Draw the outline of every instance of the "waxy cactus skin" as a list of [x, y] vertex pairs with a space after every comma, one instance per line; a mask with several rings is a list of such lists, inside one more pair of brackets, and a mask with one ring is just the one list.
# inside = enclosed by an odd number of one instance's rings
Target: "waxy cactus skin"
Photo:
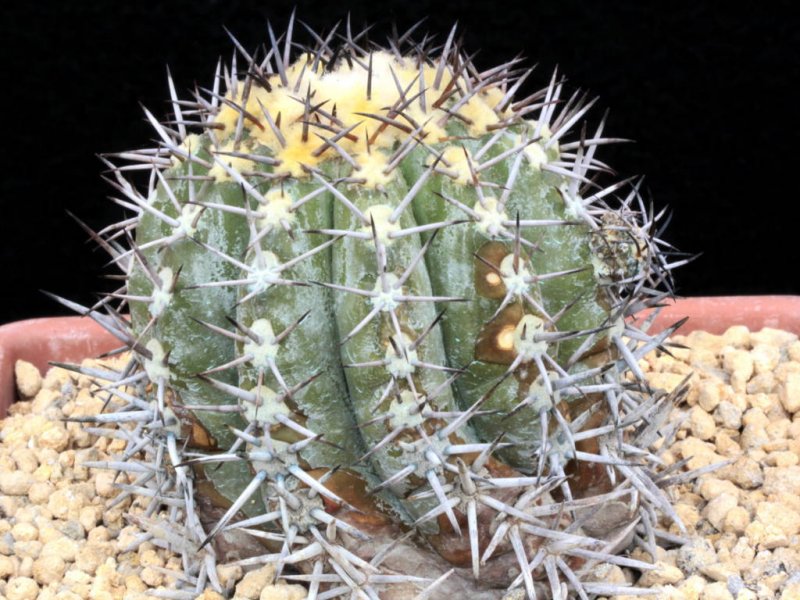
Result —
[[[664, 342], [668, 331], [653, 337], [632, 314], [657, 303], [670, 291], [669, 248], [656, 237], [656, 223], [631, 182], [595, 183], [607, 167], [594, 156], [599, 146], [614, 140], [581, 124], [590, 106], [579, 93], [567, 97], [557, 76], [541, 91], [519, 100], [514, 95], [531, 73], [515, 61], [482, 71], [466, 57], [452, 31], [439, 51], [404, 34], [377, 51], [359, 34], [312, 35], [312, 47], [293, 50], [293, 21], [281, 40], [270, 29], [268, 49], [252, 56], [239, 45], [233, 65], [217, 69], [212, 87], [180, 101], [169, 79], [173, 116], [162, 123], [146, 112], [160, 140], [157, 149], [107, 156], [118, 200], [133, 216], [95, 236], [126, 274], [126, 285], [88, 313], [113, 331], [133, 350], [130, 367], [116, 377], [102, 422], [133, 423], [128, 461], [153, 467], [137, 484], [151, 498], [154, 538], [184, 554], [187, 579], [216, 585], [216, 562], [277, 563], [280, 575], [306, 583], [310, 597], [444, 597], [459, 592], [492, 599], [518, 587], [530, 598], [605, 595], [622, 591], [592, 579], [591, 568], [599, 559], [645, 569], [646, 564], [615, 555], [634, 535], [652, 551], [659, 511], [677, 520], [659, 486], [658, 458], [648, 450], [673, 399], [648, 389], [636, 361]], [[133, 184], [128, 170], [147, 172], [147, 190]], [[154, 511], [166, 505], [172, 516], [168, 525], [156, 520]]]

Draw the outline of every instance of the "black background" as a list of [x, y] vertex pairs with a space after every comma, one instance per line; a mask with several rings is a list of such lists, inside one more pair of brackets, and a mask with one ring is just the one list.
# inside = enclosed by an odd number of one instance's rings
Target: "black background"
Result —
[[105, 256], [85, 242], [86, 236], [64, 211], [71, 211], [96, 229], [123, 215], [105, 198], [112, 190], [99, 178], [103, 167], [95, 154], [149, 146], [154, 136], [138, 103], [164, 118], [167, 112], [166, 64], [170, 66], [181, 96], [196, 83], [209, 87], [218, 56], [230, 58], [232, 46], [221, 26], [226, 25], [250, 50], [266, 39], [266, 21], [282, 31], [295, 4], [300, 18], [320, 31], [351, 13], [354, 26], [375, 23], [371, 39], [382, 40], [395, 20], [402, 30], [427, 15], [423, 29], [445, 36], [456, 19], [479, 68], [489, 68], [520, 53], [539, 66], [522, 95], [545, 84], [556, 65], [572, 84], [601, 98], [589, 121], [596, 124], [606, 106], [611, 109], [606, 134], [635, 139], [637, 143], [605, 148], [600, 156], [616, 168], [620, 177], [646, 173], [646, 186], [658, 209], [669, 205], [675, 215], [665, 238], [683, 250], [703, 255], [676, 273], [679, 295], [800, 293], [798, 218], [790, 215], [800, 203], [795, 174], [800, 167], [797, 103], [800, 78], [800, 21], [791, 17], [791, 2], [747, 3], [738, 8], [723, 2], [580, 2], [576, 1], [505, 3], [383, 1], [340, 3], [184, 0], [173, 2], [47, 2], [7, 3], [0, 10], [0, 38], [3, 44], [0, 139], [0, 322], [67, 312], [37, 291], [42, 288], [87, 304], [110, 284], [100, 278]]

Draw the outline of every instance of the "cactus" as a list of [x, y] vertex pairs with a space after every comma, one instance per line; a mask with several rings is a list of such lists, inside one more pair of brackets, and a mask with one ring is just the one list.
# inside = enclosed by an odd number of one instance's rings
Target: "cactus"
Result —
[[271, 30], [262, 58], [239, 45], [230, 66], [218, 66], [210, 89], [196, 89], [191, 101], [180, 100], [169, 78], [173, 118], [162, 123], [146, 110], [159, 141], [156, 148], [105, 156], [117, 201], [133, 215], [93, 236], [125, 274], [125, 285], [90, 309], [69, 304], [105, 325], [133, 352], [130, 364], [121, 373], [102, 373], [108, 411], [85, 420], [126, 426], [128, 449], [117, 463], [92, 465], [129, 471], [136, 479], [120, 493], [146, 498], [148, 539], [183, 553], [185, 597], [208, 581], [218, 589], [216, 563], [276, 564], [278, 577], [307, 584], [310, 598], [445, 597], [453, 592], [494, 599], [515, 588], [531, 598], [606, 595], [632, 590], [591, 579], [598, 560], [642, 569], [649, 565], [617, 554], [634, 538], [654, 555], [660, 517], [678, 520], [661, 489], [668, 480], [649, 448], [675, 396], [649, 390], [637, 363], [645, 353], [664, 344], [668, 331], [652, 337], [633, 315], [670, 294], [671, 249], [658, 238], [657, 222], [631, 179], [600, 186], [597, 177], [611, 170], [594, 156], [598, 146], [617, 140], [603, 136], [604, 119], [591, 134], [581, 120], [593, 104], [579, 93], [564, 97], [564, 82], [555, 74], [542, 91], [518, 100], [514, 95], [531, 73], [516, 60], [481, 72], [463, 52], [453, 29], [440, 49], [396, 34], [385, 49], [374, 49], [364, 34], [311, 33], [313, 45], [295, 51], [293, 20], [282, 39]]

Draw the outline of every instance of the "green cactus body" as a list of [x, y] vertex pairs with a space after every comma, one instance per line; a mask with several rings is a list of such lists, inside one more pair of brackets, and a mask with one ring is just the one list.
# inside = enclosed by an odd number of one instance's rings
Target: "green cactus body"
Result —
[[[378, 565], [367, 570], [348, 539], [366, 539], [380, 528], [417, 529], [449, 561], [498, 586], [523, 587], [531, 598], [543, 577], [556, 597], [563, 592], [557, 570], [575, 587], [573, 567], [588, 557], [565, 550], [551, 560], [536, 550], [569, 537], [578, 548], [601, 552], [604, 541], [581, 533], [592, 500], [569, 504], [589, 493], [580, 476], [568, 478], [569, 461], [611, 476], [604, 488], [615, 490], [595, 502], [628, 502], [622, 526], [634, 522], [641, 491], [652, 505], [664, 509], [642, 464], [626, 471], [609, 466], [629, 459], [630, 444], [609, 418], [635, 426], [642, 417], [637, 407], [655, 400], [623, 379], [642, 353], [662, 342], [625, 323], [629, 306], [653, 304], [661, 297], [656, 289], [667, 277], [665, 263], [629, 197], [613, 212], [608, 201], [620, 186], [592, 187], [587, 173], [602, 166], [592, 158], [602, 135], [567, 143], [565, 134], [588, 108], [572, 101], [556, 110], [561, 84], [554, 80], [545, 91], [514, 105], [515, 77], [511, 64], [481, 73], [455, 49], [451, 35], [440, 58], [429, 57], [422, 44], [403, 56], [404, 35], [389, 51], [366, 52], [349, 36], [342, 57], [323, 43], [291, 62], [288, 41], [261, 64], [250, 59], [246, 76], [225, 72], [228, 90], [197, 102], [199, 134], [187, 134], [182, 104], [172, 94], [178, 130], [153, 122], [163, 143], [154, 160], [151, 193], [143, 197], [118, 173], [119, 186], [136, 211], [134, 250], [114, 251], [129, 275], [125, 298], [131, 305], [131, 342], [153, 410], [153, 435], [171, 439], [170, 470], [194, 465], [197, 489], [181, 474], [175, 494], [208, 496], [224, 514], [210, 531], [187, 512], [187, 532], [197, 550], [223, 530], [256, 528], [278, 543], [281, 564], [297, 564], [310, 575], [310, 597], [341, 584], [345, 595], [376, 597], [393, 582], [421, 586], [410, 572], [385, 580]], [[603, 441], [600, 470], [575, 439]], [[174, 453], [175, 435], [192, 452], [181, 465]], [[167, 426], [170, 417], [179, 420], [180, 432]]]

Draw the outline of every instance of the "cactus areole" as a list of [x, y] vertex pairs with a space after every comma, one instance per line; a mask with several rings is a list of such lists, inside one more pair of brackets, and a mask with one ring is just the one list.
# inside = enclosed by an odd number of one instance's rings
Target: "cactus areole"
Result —
[[665, 341], [631, 316], [668, 295], [673, 265], [635, 182], [597, 183], [609, 169], [594, 156], [601, 145], [615, 141], [582, 121], [591, 106], [579, 92], [568, 96], [556, 74], [542, 90], [520, 99], [516, 94], [531, 73], [517, 60], [482, 71], [462, 50], [454, 31], [440, 43], [398, 35], [377, 51], [362, 32], [311, 33], [310, 47], [291, 42], [293, 25], [252, 56], [239, 43], [232, 64], [217, 68], [212, 85], [181, 101], [170, 78], [172, 115], [162, 122], [146, 111], [159, 140], [156, 148], [105, 156], [118, 201], [131, 216], [93, 236], [126, 273], [125, 286], [87, 312], [132, 349], [130, 364], [120, 373], [101, 373], [108, 411], [85, 420], [118, 424], [129, 447], [108, 468], [129, 472], [122, 494], [140, 496], [149, 508], [138, 521], [152, 540], [185, 556], [178, 593], [189, 597], [208, 583], [222, 592], [215, 565], [275, 563], [278, 579], [306, 586], [309, 598], [503, 597], [568, 598], [622, 593], [623, 587], [598, 581], [592, 569], [601, 560], [642, 569], [648, 565], [619, 554], [634, 537], [654, 554], [661, 521], [675, 517], [659, 485], [665, 479], [650, 445], [674, 397], [648, 389], [637, 361]]

